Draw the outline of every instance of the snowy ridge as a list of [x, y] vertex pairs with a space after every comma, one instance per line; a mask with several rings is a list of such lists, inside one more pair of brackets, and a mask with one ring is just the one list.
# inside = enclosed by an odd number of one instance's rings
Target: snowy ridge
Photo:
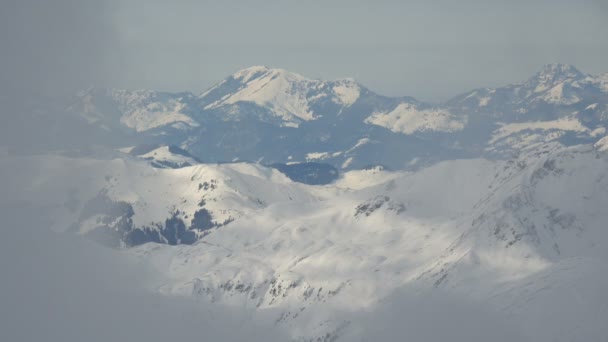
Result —
[[534, 87], [534, 93], [540, 93], [548, 90], [550, 91], [556, 87], [569, 81], [575, 81], [584, 77], [582, 73], [571, 65], [567, 65], [556, 63], [546, 65], [533, 77], [527, 81], [527, 85]]
[[[360, 86], [352, 80], [344, 80], [331, 82], [308, 79], [301, 75], [280, 69], [271, 69], [260, 66], [255, 66], [238, 72], [201, 95], [203, 101], [211, 95], [218, 98], [203, 108], [207, 110], [220, 108], [224, 106], [237, 104], [241, 102], [250, 102], [270, 110], [271, 114], [282, 119], [287, 125], [296, 126], [301, 120], [306, 121], [317, 119], [321, 114], [314, 111], [313, 107], [319, 102], [328, 100], [340, 106], [347, 107], [356, 102], [360, 93]], [[235, 85], [228, 88], [228, 84]]]
[[487, 88], [475, 90], [449, 101], [453, 104], [458, 103], [470, 106], [474, 103], [476, 107], [487, 107], [494, 108], [505, 105], [516, 106], [523, 110], [528, 110], [534, 107], [534, 104], [543, 103], [567, 106], [581, 102], [586, 96], [594, 93], [598, 89], [602, 87], [602, 75], [594, 76], [584, 74], [571, 65], [557, 64], [548, 64], [527, 81], [494, 89]]
[[206, 106], [205, 109], [213, 109], [228, 104], [234, 104], [242, 101], [255, 103], [261, 106], [269, 106], [275, 115], [282, 117], [286, 121], [292, 121], [294, 116], [302, 120], [310, 120], [314, 119], [314, 115], [309, 109], [307, 100], [302, 94], [308, 86], [310, 81], [306, 80], [303, 76], [277, 69], [268, 69], [261, 67], [254, 67], [252, 68], [243, 70], [233, 75], [234, 79], [242, 83], [241, 88], [235, 93], [223, 97], [219, 100]]

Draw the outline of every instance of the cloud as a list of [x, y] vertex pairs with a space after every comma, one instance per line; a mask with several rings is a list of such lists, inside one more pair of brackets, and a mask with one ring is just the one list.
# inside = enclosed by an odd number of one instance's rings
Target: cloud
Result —
[[98, 83], [107, 78], [111, 70], [110, 61], [110, 52], [116, 40], [116, 35], [110, 17], [112, 9], [107, 1], [79, 0], [59, 0], [50, 2], [41, 0], [9, 0], [3, 2], [0, 8], [0, 34], [3, 56], [0, 68], [3, 91], [10, 90], [12, 94], [19, 96], [22, 91], [36, 94], [52, 94], [67, 91], [71, 92], [89, 84]]
[[426, 290], [416, 291], [409, 288], [397, 291], [367, 311], [355, 314], [344, 339], [351, 341], [410, 341], [414, 342], [431, 341], [448, 341], [457, 342], [480, 341], [526, 341], [519, 326], [505, 315], [496, 311], [489, 306], [471, 299], [459, 298], [452, 294]]
[[0, 341], [45, 341], [54, 342], [161, 341], [176, 340], [195, 341], [281, 341], [286, 339], [275, 329], [269, 331], [258, 325], [251, 314], [239, 309], [231, 309], [188, 298], [165, 297], [151, 293], [147, 287], [151, 274], [128, 261], [124, 256], [115, 255], [112, 251], [73, 236], [51, 234], [44, 225], [45, 215], [26, 205], [16, 204], [0, 208], [2, 220], [0, 246], [0, 304]]
[[33, 0], [7, 0], [0, 3], [0, 48], [3, 54], [0, 63], [0, 147], [21, 150], [40, 150], [51, 145], [64, 146], [91, 141], [89, 134], [81, 134], [77, 125], [67, 127], [71, 121], [65, 118], [65, 106], [57, 104], [53, 99], [70, 95], [91, 85], [103, 85], [112, 83], [112, 75], [121, 71], [120, 65], [117, 61], [117, 34], [111, 19], [113, 8], [108, 1], [82, 0], [59, 0], [55, 1]]

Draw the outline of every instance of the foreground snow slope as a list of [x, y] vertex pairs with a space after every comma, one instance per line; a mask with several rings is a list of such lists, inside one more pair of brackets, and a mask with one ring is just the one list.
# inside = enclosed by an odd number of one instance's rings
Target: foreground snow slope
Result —
[[[397, 291], [419, 294], [438, 291], [490, 304], [493, 309], [506, 314], [531, 338], [566, 340], [579, 336], [592, 337], [602, 329], [596, 317], [606, 313], [608, 303], [599, 284], [607, 284], [606, 277], [600, 272], [607, 257], [605, 223], [608, 218], [604, 208], [608, 202], [607, 157], [586, 147], [527, 155], [518, 160], [503, 162], [472, 160], [446, 162], [414, 174], [410, 174], [358, 191], [346, 191], [334, 188], [311, 190], [325, 195], [322, 202], [278, 203], [265, 208], [259, 215], [238, 222], [207, 237], [198, 244], [178, 249], [155, 245], [146, 245], [130, 251], [155, 263], [171, 279], [158, 288], [164, 293], [199, 296], [232, 305], [279, 310], [276, 324], [289, 326], [297, 337], [349, 334], [350, 314], [372, 309], [386, 297]], [[545, 318], [543, 305], [562, 309], [555, 321]], [[540, 326], [528, 326], [514, 314], [539, 322]], [[344, 314], [327, 317], [328, 307]]]
[[[163, 294], [193, 297], [275, 315], [268, 323], [286, 328], [295, 340], [363, 340], [368, 332], [356, 328], [368, 320], [361, 313], [385, 312], [387, 306], [398, 294], [418, 298], [424, 303], [440, 295], [478, 303], [501, 317], [501, 322], [517, 329], [523, 339], [541, 341], [598, 340], [608, 333], [601, 319], [608, 313], [608, 299], [605, 295], [607, 250], [608, 154], [588, 145], [559, 149], [550, 144], [525, 152], [516, 159], [498, 162], [479, 159], [445, 161], [414, 173], [387, 172], [378, 169], [348, 173], [333, 186], [311, 186], [293, 183], [278, 172], [251, 164], [199, 165], [176, 170], [155, 169], [142, 162], [127, 160], [94, 161], [63, 158], [2, 158], [2, 177], [15, 176], [17, 167], [28, 184], [15, 179], [14, 187], [25, 187], [24, 195], [47, 204], [65, 197], [65, 207], [46, 206], [61, 218], [54, 225], [78, 223], [80, 232], [87, 232], [80, 212], [102, 187], [109, 198], [132, 204], [134, 226], [165, 220], [178, 210], [185, 223], [196, 213], [201, 199], [215, 221], [231, 221], [201, 232], [199, 241], [191, 245], [144, 244], [124, 251], [151, 265], [163, 276], [152, 286]], [[78, 185], [78, 190], [64, 193], [70, 181]], [[75, 175], [67, 175], [57, 172], [67, 167]], [[355, 186], [363, 176], [369, 186]], [[399, 309], [420, 313], [420, 307]]]

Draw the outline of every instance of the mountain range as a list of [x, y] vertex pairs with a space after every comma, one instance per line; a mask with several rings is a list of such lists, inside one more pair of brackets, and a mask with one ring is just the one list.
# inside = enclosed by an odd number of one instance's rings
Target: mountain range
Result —
[[[263, 164], [317, 162], [327, 163], [340, 170], [349, 170], [381, 165], [390, 169], [415, 169], [445, 159], [478, 157], [493, 158], [513, 157], [534, 144], [553, 142], [565, 145], [596, 142], [606, 134], [608, 115], [608, 74], [587, 75], [568, 65], [550, 63], [524, 82], [497, 88], [476, 89], [439, 104], [425, 103], [410, 97], [391, 98], [377, 94], [351, 79], [331, 81], [314, 80], [285, 70], [257, 66], [238, 71], [201, 94], [91, 88], [68, 100], [64, 100], [40, 110], [35, 121], [44, 122], [46, 134], [50, 135], [44, 147], [66, 148], [53, 143], [60, 136], [83, 135], [87, 138], [77, 140], [115, 147], [161, 144], [179, 147], [203, 162], [249, 161]], [[46, 110], [54, 118], [44, 120]]]
[[0, 153], [0, 175], [5, 193], [14, 195], [0, 197], [2, 208], [25, 204], [33, 214], [46, 216], [50, 230], [95, 240], [157, 274], [148, 286], [159, 294], [236, 308], [263, 321], [265, 327], [287, 331], [292, 341], [370, 341], [383, 325], [405, 329], [394, 337], [437, 341], [422, 331], [450, 331], [441, 340], [600, 341], [608, 334], [604, 321], [608, 310], [605, 292], [607, 286], [608, 196], [608, 74], [590, 76], [564, 64], [546, 65], [527, 81], [499, 88], [474, 90], [439, 104], [424, 103], [409, 97], [391, 98], [378, 95], [352, 80], [320, 81], [278, 69], [253, 67], [238, 72], [201, 94], [89, 88], [68, 101], [56, 101], [32, 115], [43, 117], [56, 110], [60, 112], [47, 132], [88, 135], [87, 146], [49, 140], [45, 151], [21, 155]]

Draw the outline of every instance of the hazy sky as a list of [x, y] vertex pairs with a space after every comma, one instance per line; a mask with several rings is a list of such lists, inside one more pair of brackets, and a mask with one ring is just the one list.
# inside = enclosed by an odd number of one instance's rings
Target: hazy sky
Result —
[[606, 0], [558, 1], [399, 1], [395, 0], [365, 1], [361, 0], [307, 1], [266, 0], [262, 1], [185, 1], [129, 0], [118, 2], [112, 15], [119, 41], [111, 56], [127, 70], [115, 82], [117, 86], [132, 88], [144, 87], [167, 90], [203, 90], [237, 70], [252, 65], [264, 65], [283, 68], [315, 78], [327, 79], [353, 77], [373, 90], [386, 95], [410, 95], [423, 99], [440, 100], [476, 87], [501, 85], [526, 79], [546, 63], [561, 62], [575, 65], [584, 72], [595, 73], [608, 71], [608, 7]]

